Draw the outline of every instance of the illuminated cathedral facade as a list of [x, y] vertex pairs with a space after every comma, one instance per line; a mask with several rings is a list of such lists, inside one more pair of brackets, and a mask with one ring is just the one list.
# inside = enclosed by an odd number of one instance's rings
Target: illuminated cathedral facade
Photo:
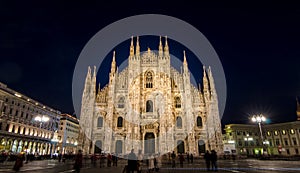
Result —
[[134, 38], [131, 39], [130, 53], [128, 59], [128, 66], [123, 70], [119, 72], [115, 62], [117, 56], [115, 52], [113, 54], [108, 84], [102, 88], [96, 85], [96, 66], [92, 71], [89, 66], [82, 97], [80, 124], [86, 136], [90, 142], [85, 142], [83, 150], [90, 153], [109, 152], [109, 153], [128, 154], [131, 150], [140, 151], [145, 154], [154, 153], [165, 153], [174, 151], [177, 153], [189, 153], [198, 154], [203, 153], [207, 150], [215, 150], [220, 154], [223, 150], [220, 118], [218, 107], [218, 100], [212, 73], [210, 68], [203, 67], [203, 84], [197, 87], [191, 84], [187, 58], [184, 51], [183, 56], [182, 72], [180, 72], [171, 66], [170, 59], [169, 48], [167, 38], [164, 38], [164, 46], [160, 37], [158, 45], [158, 51], [155, 52], [149, 49], [141, 53], [138, 36], [134, 47]]

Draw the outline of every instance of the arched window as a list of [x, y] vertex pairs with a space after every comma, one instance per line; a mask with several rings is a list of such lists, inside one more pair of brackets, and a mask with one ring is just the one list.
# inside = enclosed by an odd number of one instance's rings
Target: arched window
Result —
[[95, 143], [94, 153], [101, 153], [102, 149], [101, 151], [102, 145], [102, 141], [101, 140], [97, 140]]
[[119, 98], [118, 103], [118, 108], [124, 108], [125, 104], [125, 96], [124, 98], [123, 96]]
[[116, 146], [115, 150], [116, 154], [118, 154], [122, 153], [123, 142], [121, 140], [117, 140], [116, 142]]
[[197, 118], [197, 127], [202, 127], [202, 119], [199, 115]]
[[102, 128], [103, 126], [103, 117], [98, 117], [97, 126], [98, 128]]
[[146, 78], [146, 88], [153, 88], [153, 77], [151, 72], [147, 72], [146, 75], [145, 80]]
[[146, 112], [153, 112], [153, 102], [151, 100], [147, 100], [146, 105]]
[[178, 128], [182, 128], [182, 119], [179, 115], [176, 119], [176, 127]]
[[117, 122], [117, 127], [123, 127], [123, 117], [118, 117]]
[[175, 97], [175, 108], [181, 108], [181, 98], [179, 97]]

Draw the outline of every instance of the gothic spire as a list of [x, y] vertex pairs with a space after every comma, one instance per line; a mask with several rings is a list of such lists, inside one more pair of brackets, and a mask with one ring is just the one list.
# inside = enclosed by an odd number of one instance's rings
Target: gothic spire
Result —
[[205, 93], [209, 91], [209, 86], [207, 77], [206, 70], [205, 66], [203, 66], [203, 92]]
[[130, 57], [133, 57], [134, 55], [134, 50], [133, 39], [133, 35], [131, 38], [130, 52]]
[[184, 59], [183, 63], [183, 67], [184, 73], [187, 73], [188, 71], [188, 63], [187, 63], [185, 51], [183, 51]]
[[114, 74], [116, 69], [116, 65], [115, 56], [115, 51], [113, 51], [113, 56], [111, 66], [111, 73]]
[[160, 35], [159, 46], [159, 57], [163, 57], [163, 49], [161, 37]]
[[168, 45], [167, 36], [165, 36], [165, 42], [164, 51], [164, 55], [169, 56], [169, 49]]
[[136, 49], [136, 56], [139, 56], [140, 54], [140, 49], [139, 40], [139, 36], [137, 36]]

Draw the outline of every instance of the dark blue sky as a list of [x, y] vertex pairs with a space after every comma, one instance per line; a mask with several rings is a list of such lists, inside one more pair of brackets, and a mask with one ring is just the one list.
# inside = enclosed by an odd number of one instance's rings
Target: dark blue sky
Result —
[[[296, 119], [296, 104], [295, 97], [300, 94], [300, 22], [300, 6], [296, 4], [275, 4], [271, 3], [259, 4], [232, 4], [202, 3], [198, 5], [194, 3], [159, 2], [127, 1], [120, 4], [110, 2], [92, 1], [84, 3], [66, 2], [44, 3], [0, 1], [0, 81], [6, 84], [11, 88], [63, 112], [73, 113], [71, 88], [73, 71], [78, 57], [84, 46], [92, 36], [108, 24], [125, 17], [140, 14], [153, 13], [169, 15], [184, 20], [195, 27], [206, 36], [220, 57], [225, 73], [227, 84], [227, 103], [222, 121], [223, 124], [234, 123], [250, 123], [248, 116], [255, 113], [263, 113], [274, 122], [292, 121]], [[189, 66], [193, 71], [197, 71], [199, 67]]]

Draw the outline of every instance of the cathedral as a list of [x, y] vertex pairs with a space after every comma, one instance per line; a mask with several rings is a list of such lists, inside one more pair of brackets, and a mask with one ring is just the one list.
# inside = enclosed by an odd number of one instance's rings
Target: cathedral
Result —
[[203, 84], [198, 86], [191, 84], [186, 53], [183, 51], [183, 61], [181, 73], [171, 66], [169, 48], [166, 36], [163, 45], [161, 36], [158, 45], [158, 51], [153, 51], [149, 49], [144, 52], [140, 52], [139, 38], [137, 36], [134, 47], [134, 40], [132, 36], [131, 40], [130, 51], [128, 59], [128, 66], [123, 70], [119, 72], [116, 63], [116, 53], [113, 52], [108, 84], [102, 88], [96, 85], [96, 67], [92, 70], [88, 67], [82, 98], [80, 121], [81, 128], [85, 133], [87, 139], [82, 150], [87, 153], [97, 153], [104, 152], [109, 153], [128, 154], [133, 148], [135, 152], [140, 151], [145, 154], [154, 154], [158, 153], [163, 154], [168, 152], [200, 154], [208, 150], [214, 150], [219, 153], [223, 152], [222, 136], [217, 94], [211, 69], [203, 66]]

